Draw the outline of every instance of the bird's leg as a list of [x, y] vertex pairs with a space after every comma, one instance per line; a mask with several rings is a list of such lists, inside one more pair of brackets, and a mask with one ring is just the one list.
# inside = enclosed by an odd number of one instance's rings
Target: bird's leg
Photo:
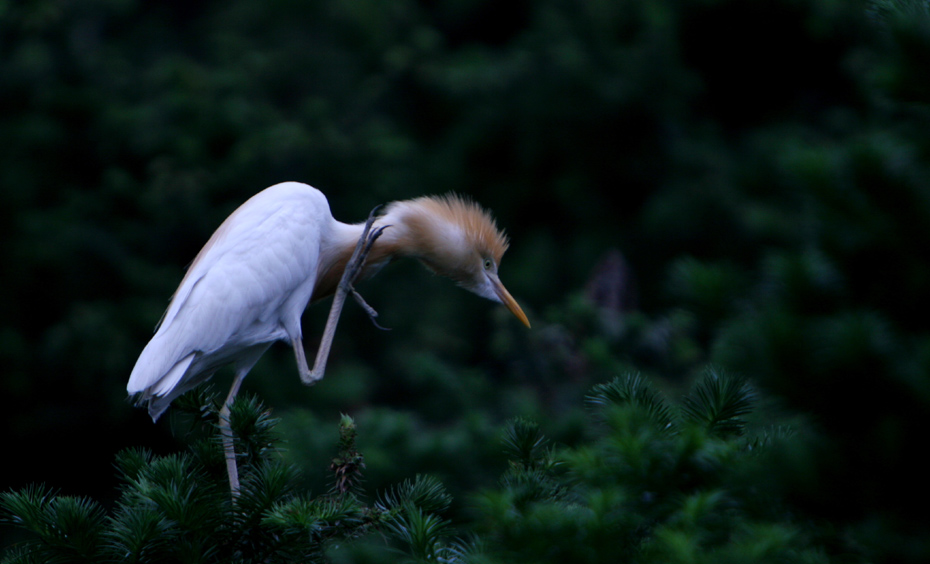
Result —
[[238, 392], [245, 375], [237, 371], [229, 393], [219, 414], [219, 423], [223, 444], [231, 492], [233, 499], [237, 498], [239, 493], [240, 488], [237, 464], [233, 438], [230, 422], [231, 407]]
[[[298, 337], [293, 343], [302, 381], [305, 385], [312, 385], [321, 379], [324, 374], [329, 353], [347, 293], [357, 294], [352, 285], [362, 271], [366, 259], [373, 245], [387, 226], [381, 226], [376, 229], [372, 230], [372, 226], [376, 218], [377, 206], [369, 216], [351, 257], [347, 263], [342, 277], [336, 289], [331, 308], [312, 370], [308, 368], [301, 341]], [[375, 311], [369, 306], [366, 311]]]

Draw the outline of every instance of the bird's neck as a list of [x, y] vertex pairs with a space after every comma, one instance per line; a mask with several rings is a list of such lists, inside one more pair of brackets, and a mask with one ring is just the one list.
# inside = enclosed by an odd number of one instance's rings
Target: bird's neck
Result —
[[[438, 237], [454, 238], [454, 228], [436, 220], [424, 223], [422, 210], [411, 201], [390, 203], [385, 213], [375, 221], [373, 228], [387, 226], [371, 249], [360, 276], [362, 280], [373, 275], [395, 258], [402, 256], [417, 258], [432, 268], [430, 254], [431, 242]], [[321, 246], [332, 250], [320, 257], [319, 271], [311, 302], [333, 295], [347, 265], [364, 231], [365, 223], [347, 224], [335, 221], [327, 236], [329, 244]]]

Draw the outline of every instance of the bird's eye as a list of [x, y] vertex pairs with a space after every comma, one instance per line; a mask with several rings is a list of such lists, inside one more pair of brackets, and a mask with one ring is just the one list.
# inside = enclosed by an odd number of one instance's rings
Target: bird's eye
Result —
[[489, 259], [485, 259], [484, 262], [484, 269], [487, 270], [491, 270], [493, 265], [493, 262]]

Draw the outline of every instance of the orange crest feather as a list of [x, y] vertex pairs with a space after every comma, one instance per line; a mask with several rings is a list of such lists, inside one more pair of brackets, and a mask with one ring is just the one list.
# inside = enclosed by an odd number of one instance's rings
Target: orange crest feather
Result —
[[468, 246], [477, 250], [481, 255], [494, 257], [495, 262], [499, 263], [509, 244], [507, 236], [499, 229], [490, 213], [476, 203], [453, 193], [440, 196], [426, 196], [403, 202], [421, 212], [416, 219], [408, 215], [408, 222], [415, 223], [420, 219], [460, 228]]

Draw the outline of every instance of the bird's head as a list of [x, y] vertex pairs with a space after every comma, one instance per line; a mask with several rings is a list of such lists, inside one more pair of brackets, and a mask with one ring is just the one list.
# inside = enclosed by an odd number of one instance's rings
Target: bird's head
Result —
[[501, 259], [508, 247], [507, 236], [498, 229], [491, 215], [477, 204], [456, 195], [424, 197], [392, 203], [384, 215], [396, 217], [402, 228], [403, 247], [436, 273], [454, 280], [458, 285], [480, 296], [503, 304], [522, 322], [529, 328], [530, 324], [525, 314], [500, 280], [498, 270]]

